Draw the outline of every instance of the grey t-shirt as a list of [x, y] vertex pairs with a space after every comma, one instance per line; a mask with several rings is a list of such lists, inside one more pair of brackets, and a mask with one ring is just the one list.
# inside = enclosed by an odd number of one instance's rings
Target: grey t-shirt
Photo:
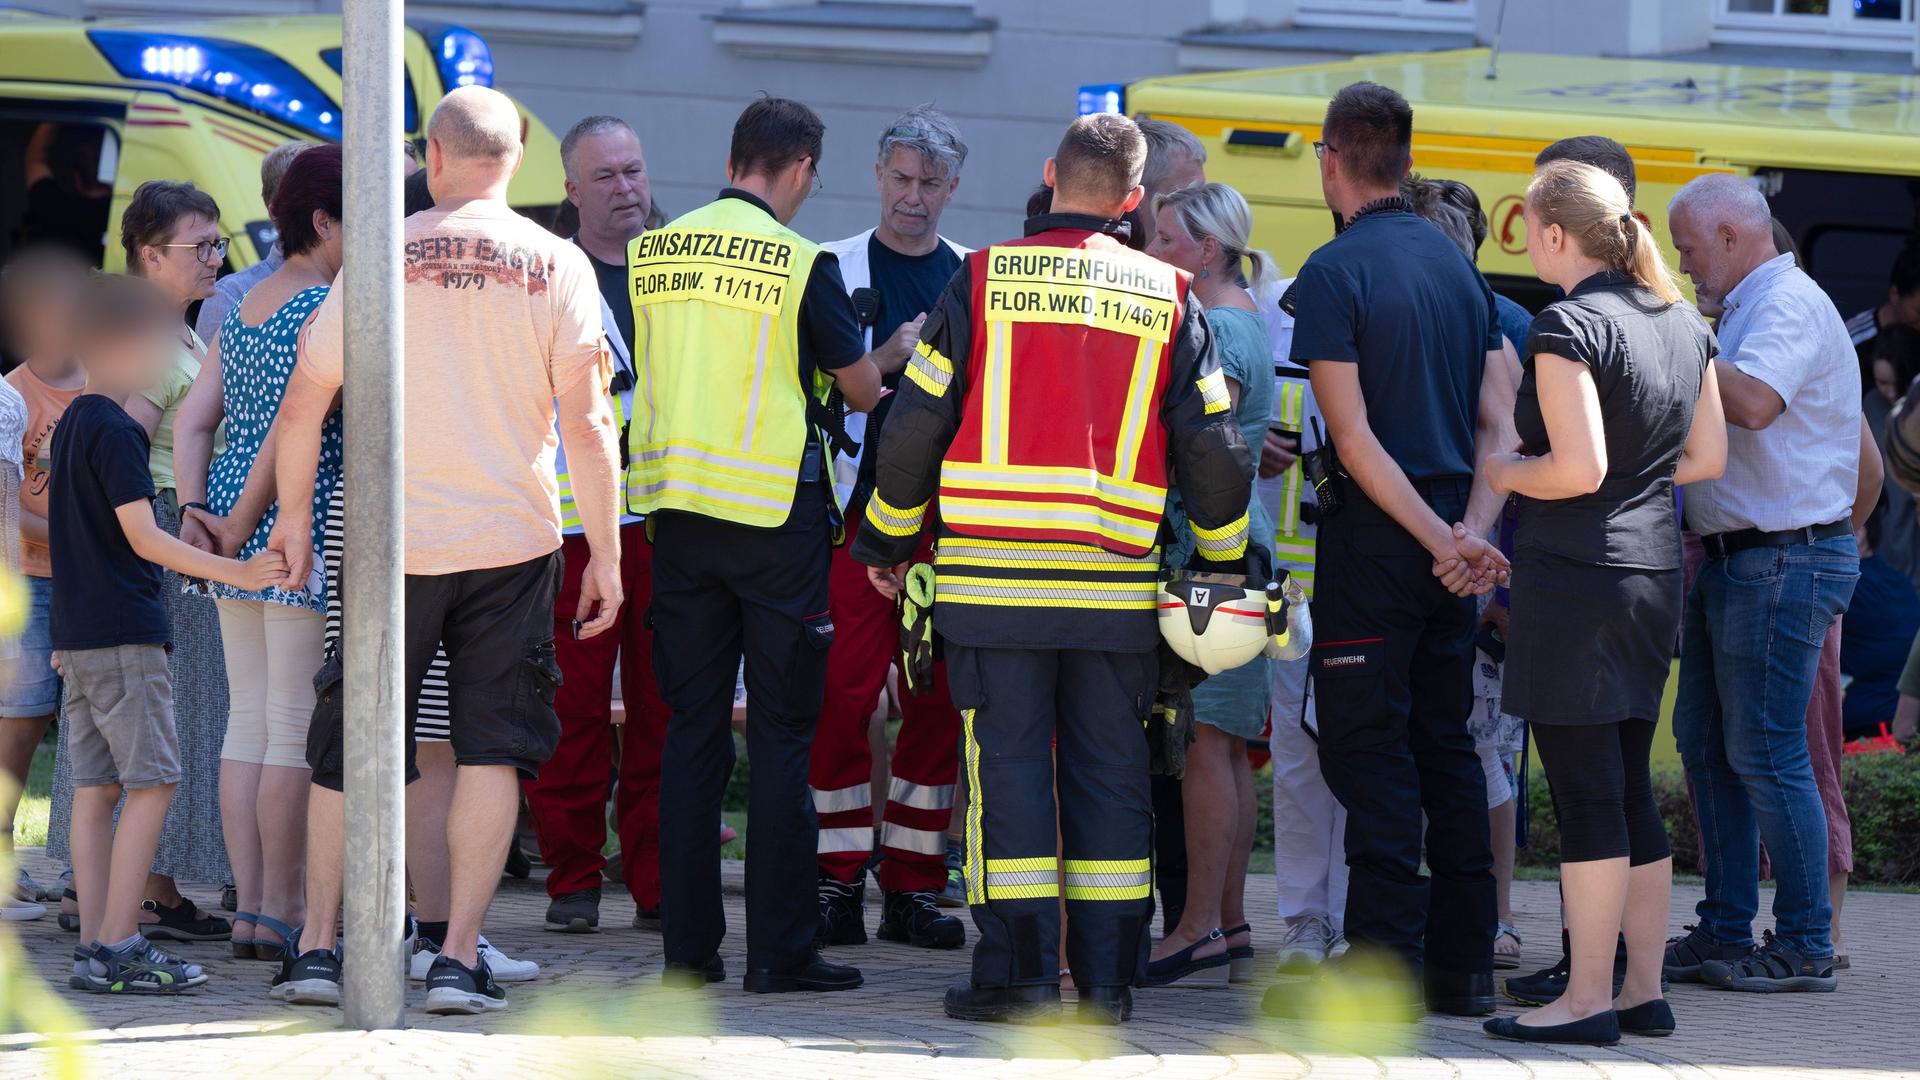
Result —
[[1526, 454], [1541, 455], [1551, 449], [1537, 394], [1534, 357], [1544, 352], [1589, 366], [1598, 393], [1607, 457], [1607, 473], [1596, 493], [1559, 500], [1520, 499], [1516, 545], [1590, 564], [1673, 570], [1682, 566], [1679, 532], [1675, 509], [1673, 476], [1692, 422], [1707, 364], [1719, 351], [1713, 335], [1692, 305], [1666, 303], [1622, 273], [1603, 272], [1581, 282], [1568, 297], [1547, 307], [1532, 323], [1515, 411], [1516, 427]]

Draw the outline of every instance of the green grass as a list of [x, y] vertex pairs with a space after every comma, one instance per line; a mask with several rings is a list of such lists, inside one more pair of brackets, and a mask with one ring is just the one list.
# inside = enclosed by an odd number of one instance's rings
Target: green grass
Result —
[[23, 799], [15, 815], [13, 841], [17, 847], [42, 847], [46, 842], [49, 818], [51, 778], [53, 769], [53, 750], [51, 742], [43, 742], [32, 762]]

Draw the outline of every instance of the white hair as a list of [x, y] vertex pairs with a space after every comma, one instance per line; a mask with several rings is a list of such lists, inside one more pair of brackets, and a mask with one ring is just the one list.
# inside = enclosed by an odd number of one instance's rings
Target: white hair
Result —
[[1772, 235], [1772, 214], [1765, 197], [1745, 179], [1730, 174], [1716, 173], [1698, 177], [1681, 188], [1669, 204], [1669, 219], [1685, 214], [1691, 216], [1699, 226], [1711, 229], [1723, 224], [1732, 226], [1738, 233]]
[[907, 111], [894, 120], [880, 137], [878, 145], [878, 162], [884, 167], [895, 149], [906, 148], [918, 152], [925, 163], [931, 165], [944, 177], [958, 176], [969, 151], [952, 119], [929, 104], [921, 104]]

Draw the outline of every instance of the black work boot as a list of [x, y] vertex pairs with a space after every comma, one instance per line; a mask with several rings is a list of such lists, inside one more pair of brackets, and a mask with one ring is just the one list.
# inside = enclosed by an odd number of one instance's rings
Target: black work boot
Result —
[[816, 947], [865, 944], [868, 940], [864, 920], [864, 870], [850, 883], [842, 882], [825, 873], [818, 877], [819, 924], [815, 941]]
[[939, 894], [931, 891], [889, 891], [883, 893], [883, 915], [876, 934], [881, 940], [908, 943], [918, 947], [940, 949], [955, 949], [965, 943], [965, 927], [957, 917], [943, 913], [939, 906]]
[[947, 1015], [955, 1019], [971, 1021], [1046, 1024], [1057, 1023], [1060, 1015], [1061, 1000], [1058, 984], [1029, 985], [1002, 987], [978, 987], [966, 981], [950, 986], [945, 995], [944, 1008]]
[[1081, 987], [1078, 992], [1077, 1021], [1083, 1024], [1109, 1026], [1125, 1022], [1131, 1018], [1132, 1000], [1130, 987], [1121, 986], [1102, 986], [1098, 987]]

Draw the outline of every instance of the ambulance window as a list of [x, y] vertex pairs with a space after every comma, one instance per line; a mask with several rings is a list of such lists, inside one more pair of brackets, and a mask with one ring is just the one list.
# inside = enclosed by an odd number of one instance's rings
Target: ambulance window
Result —
[[95, 265], [102, 263], [111, 200], [119, 165], [120, 147], [116, 132], [104, 125], [86, 120], [44, 118], [9, 110], [0, 111], [0, 207], [0, 259], [19, 248], [44, 243], [69, 245]]

